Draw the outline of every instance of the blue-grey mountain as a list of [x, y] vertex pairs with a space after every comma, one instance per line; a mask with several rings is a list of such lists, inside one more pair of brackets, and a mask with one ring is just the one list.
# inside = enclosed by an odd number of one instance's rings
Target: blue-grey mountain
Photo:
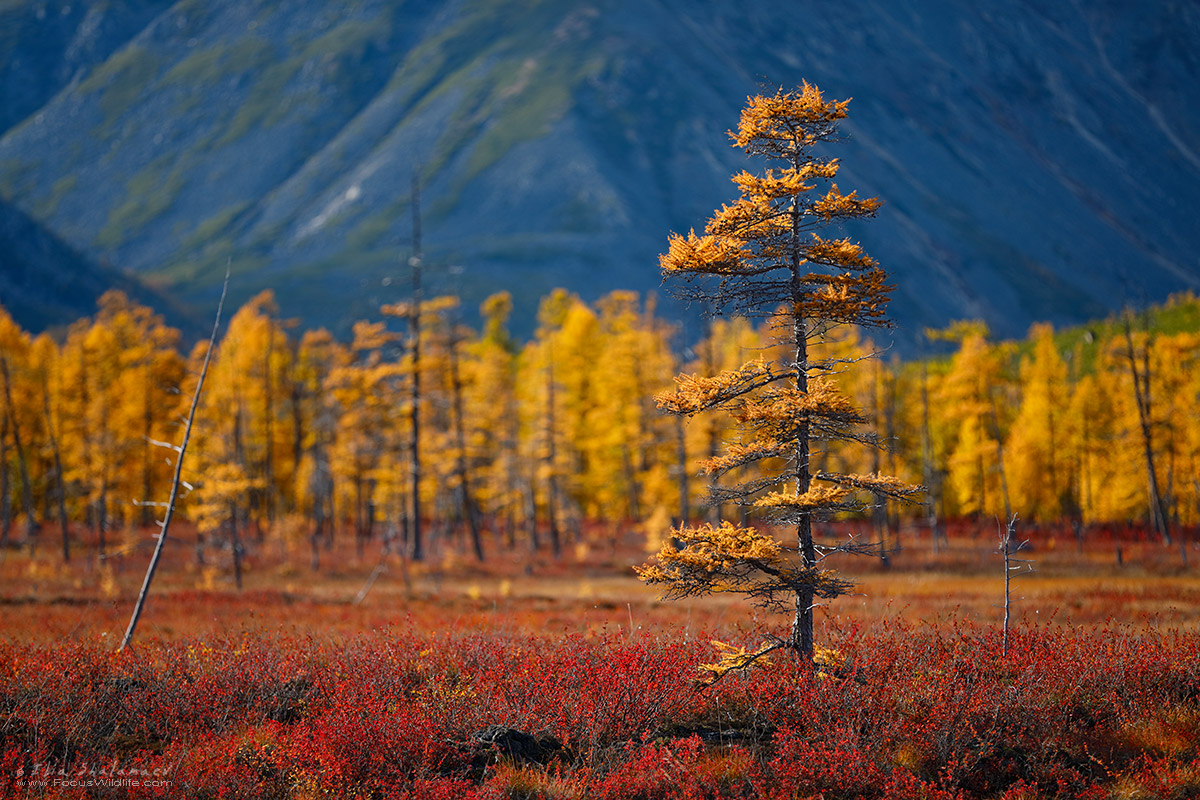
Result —
[[886, 201], [878, 219], [847, 231], [883, 263], [898, 286], [892, 312], [911, 342], [922, 326], [979, 316], [1001, 334], [1021, 334], [1032, 320], [1077, 321], [1200, 284], [1200, 7], [1191, 2], [979, 2], [745, 3], [728, 0], [490, 0], [313, 2], [44, 0], [0, 4], [0, 194], [86, 255], [168, 283], [179, 297], [204, 306], [232, 259], [236, 297], [274, 287], [286, 314], [339, 329], [404, 296], [411, 242], [410, 175], [421, 175], [427, 272], [439, 290], [460, 292], [471, 303], [502, 287], [512, 290], [528, 326], [533, 303], [552, 286], [564, 285], [590, 298], [614, 288], [654, 289], [667, 234], [698, 225], [735, 192], [727, 177], [746, 165], [725, 138], [747, 94], [809, 80], [834, 99], [853, 96], [845, 141], [829, 151], [844, 163], [838, 184]]
[[0, 201], [0, 303], [23, 329], [36, 332], [59, 327], [95, 313], [99, 298], [107, 291], [116, 290], [123, 292], [134, 301], [153, 308], [167, 317], [190, 338], [195, 337], [202, 328], [190, 311], [135, 277], [107, 266], [93, 263], [11, 204]]

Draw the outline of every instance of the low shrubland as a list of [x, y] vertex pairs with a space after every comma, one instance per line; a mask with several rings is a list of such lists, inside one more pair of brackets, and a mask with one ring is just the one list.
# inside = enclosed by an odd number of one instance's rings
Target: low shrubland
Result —
[[[893, 622], [834, 630], [820, 669], [786, 660], [697, 689], [695, 666], [713, 655], [705, 636], [634, 637], [629, 630], [550, 636], [498, 630], [421, 631], [409, 626], [344, 638], [254, 632], [146, 643], [120, 654], [85, 643], [9, 643], [0, 652], [0, 778], [6, 796], [127, 796], [129, 786], [114, 787], [111, 775], [160, 776], [140, 789], [145, 795], [178, 797], [797, 798], [1189, 797], [1200, 791], [1200, 638], [1196, 634], [1044, 625], [1012, 632], [1006, 651], [995, 628], [951, 620], [936, 625]], [[756, 644], [760, 632], [743, 630], [744, 644]]]

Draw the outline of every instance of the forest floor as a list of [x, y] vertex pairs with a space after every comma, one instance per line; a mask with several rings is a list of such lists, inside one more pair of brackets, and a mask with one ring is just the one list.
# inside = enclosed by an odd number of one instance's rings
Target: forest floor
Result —
[[[424, 564], [407, 561], [394, 554], [381, 558], [379, 544], [367, 543], [360, 554], [349, 537], [340, 537], [332, 548], [320, 547], [318, 569], [312, 570], [308, 543], [248, 542], [241, 591], [235, 587], [229, 548], [207, 550], [202, 563], [197, 562], [194, 531], [178, 525], [155, 581], [138, 637], [169, 638], [278, 627], [350, 634], [402, 623], [422, 627], [497, 627], [541, 634], [605, 629], [672, 631], [687, 627], [715, 631], [729, 625], [750, 626], [773, 619], [732, 594], [670, 603], [637, 580], [631, 568], [648, 560], [644, 539], [633, 527], [614, 535], [614, 526], [593, 525], [563, 544], [561, 557], [485, 539], [486, 561], [478, 562], [461, 541], [437, 546]], [[1192, 531], [1184, 548], [1164, 545], [1139, 528], [1088, 530], [1081, 544], [1069, 531], [1022, 531], [1029, 546], [1014, 557], [1025, 561], [1011, 582], [1013, 624], [1054, 620], [1067, 626], [1105, 624], [1200, 631], [1200, 538]], [[934, 623], [956, 617], [987, 624], [1003, 617], [1004, 573], [995, 527], [962, 522], [951, 526], [948, 540], [935, 550], [927, 533], [905, 525], [890, 545], [887, 563], [873, 556], [839, 556], [829, 564], [856, 582], [855, 592], [818, 609], [818, 620], [843, 619], [867, 624], [890, 617]], [[47, 534], [33, 556], [25, 549], [11, 549], [0, 564], [0, 621], [6, 638], [30, 641], [64, 639], [101, 643], [124, 633], [154, 543], [150, 531], [140, 531], [108, 545], [109, 558], [96, 559], [94, 541], [75, 541], [75, 558], [67, 565]], [[358, 597], [382, 563], [365, 596]], [[850, 531], [869, 539], [869, 531]]]
[[1180, 547], [1167, 547], [1136, 529], [1088, 530], [1081, 543], [1068, 531], [1025, 530], [1027, 569], [1012, 580], [1012, 634], [1002, 637], [1003, 568], [993, 524], [956, 524], [935, 552], [927, 533], [903, 527], [888, 559], [845, 556], [834, 566], [857, 582], [856, 592], [817, 610], [817, 642], [830, 649], [817, 672], [786, 659], [696, 691], [697, 665], [716, 659], [711, 639], [751, 649], [791, 621], [753, 608], [733, 595], [665, 603], [630, 570], [648, 556], [636, 530], [595, 524], [564, 544], [561, 557], [485, 540], [488, 559], [479, 564], [459, 541], [436, 543], [420, 565], [340, 536], [312, 570], [307, 539], [249, 538], [241, 591], [234, 586], [230, 551], [212, 548], [197, 563], [194, 532], [181, 525], [169, 544], [131, 650], [116, 654], [154, 541], [147, 530], [109, 543], [110, 558], [99, 560], [90, 541], [79, 539], [68, 565], [45, 532], [37, 552], [11, 547], [0, 566], [0, 796], [642, 798], [808, 797], [875, 798], [1187, 797], [1200, 795], [1200, 556], [1194, 530]]

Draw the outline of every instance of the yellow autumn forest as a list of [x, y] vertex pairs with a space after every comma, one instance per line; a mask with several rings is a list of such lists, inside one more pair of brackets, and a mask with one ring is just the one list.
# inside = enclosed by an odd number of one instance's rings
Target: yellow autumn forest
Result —
[[[784, 357], [769, 335], [743, 319], [714, 320], [701, 341], [680, 343], [675, 329], [634, 293], [614, 292], [591, 305], [560, 289], [541, 301], [536, 333], [527, 343], [516, 342], [505, 327], [512, 300], [503, 293], [481, 305], [482, 331], [466, 328], [456, 298], [428, 300], [422, 310], [420, 497], [434, 536], [448, 542], [477, 538], [480, 555], [495, 542], [559, 548], [585, 520], [644, 525], [652, 548], [678, 520], [738, 519], [737, 506], [705, 507], [706, 487], [696, 465], [714, 456], [731, 429], [727, 418], [682, 419], [659, 413], [651, 397], [672, 387], [675, 373], [707, 375]], [[1147, 480], [1147, 430], [1167, 532], [1198, 523], [1200, 510], [1200, 419], [1193, 411], [1200, 392], [1200, 335], [1191, 324], [1172, 330], [1134, 320], [1127, 326], [1116, 320], [1056, 336], [1050, 325], [1036, 325], [1023, 342], [994, 342], [980, 323], [962, 323], [927, 335], [953, 351], [949, 356], [908, 361], [859, 358], [876, 348], [857, 328], [842, 328], [819, 347], [849, 365], [834, 379], [891, 447], [880, 452], [830, 444], [813, 462], [832, 473], [882, 472], [929, 487], [929, 503], [874, 512], [881, 530], [895, 531], [902, 518], [926, 527], [948, 518], [1021, 516], [1026, 522], [1092, 524], [1153, 519]], [[409, 384], [414, 369], [403, 338], [381, 319], [356, 323], [352, 342], [340, 342], [324, 330], [296, 332], [286, 324], [268, 291], [235, 312], [217, 346], [185, 466], [181, 515], [197, 525], [197, 549], [277, 535], [318, 558], [317, 545], [331, 537], [407, 542]], [[110, 292], [93, 318], [77, 321], [61, 338], [31, 335], [0, 315], [0, 520], [6, 545], [22, 542], [77, 551], [83, 536], [101, 552], [122, 546], [130, 529], [152, 527], [169, 492], [175, 451], [207, 342], [183, 353], [180, 334], [150, 310]], [[1174, 297], [1160, 314], [1191, 321], [1200, 315], [1196, 296]], [[1133, 370], [1148, 380], [1148, 426], [1141, 426]]]

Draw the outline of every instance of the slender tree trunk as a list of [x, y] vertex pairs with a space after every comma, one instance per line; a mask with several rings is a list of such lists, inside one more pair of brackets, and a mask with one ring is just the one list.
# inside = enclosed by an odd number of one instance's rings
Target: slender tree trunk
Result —
[[1060, 493], [1058, 486], [1058, 471], [1056, 467], [1059, 445], [1056, 435], [1056, 419], [1052, 402], [1048, 406], [1047, 420], [1049, 441], [1049, 450], [1050, 456], [1048, 466], [1048, 478], [1050, 486], [1049, 495], [1058, 507], [1060, 520], [1062, 517], [1064, 492]]
[[[246, 457], [246, 451], [243, 434], [244, 416], [241, 400], [241, 394], [239, 390], [236, 394], [238, 398], [233, 416], [233, 443], [232, 461], [240, 468], [242, 476], [248, 475], [250, 470]], [[228, 447], [228, 439], [225, 446]], [[228, 457], [228, 450], [226, 451]]]
[[449, 345], [449, 355], [451, 374], [452, 402], [454, 413], [454, 423], [457, 451], [455, 470], [458, 478], [462, 509], [470, 532], [473, 548], [477, 560], [481, 562], [485, 559], [480, 528], [480, 514], [473, 497], [466, 453], [466, 441], [463, 398], [463, 388], [458, 357], [458, 336], [453, 324]]
[[304, 451], [304, 430], [302, 404], [302, 390], [300, 381], [292, 376], [290, 392], [290, 407], [292, 427], [292, 453], [293, 477], [299, 469]]
[[[792, 630], [791, 646], [807, 661], [811, 661], [814, 650], [814, 610], [815, 596], [811, 587], [806, 584], [797, 593]], [[805, 495], [811, 489], [811, 475], [809, 465], [810, 448], [808, 437], [808, 421], [803, 419], [799, 426], [796, 454], [798, 473], [796, 485], [798, 495]], [[805, 512], [797, 527], [798, 549], [802, 567], [806, 569], [816, 568], [817, 563], [816, 549], [813, 538], [811, 517]], [[804, 319], [797, 319], [795, 323], [796, 338], [797, 390], [803, 393], [807, 393], [807, 343]]]
[[[274, 403], [274, 384], [271, 364], [274, 352], [275, 340], [275, 330], [273, 321], [268, 315], [268, 338], [264, 366], [264, 436], [265, 440], [264, 473], [265, 488], [264, 493], [265, 512], [268, 522], [274, 522], [276, 516], [275, 501], [276, 495], [275, 486], [274, 433], [275, 414]], [[263, 528], [259, 526], [259, 542], [263, 540]]]
[[[889, 563], [887, 547], [887, 512], [886, 499], [881, 493], [874, 493], [874, 502], [871, 515], [873, 528], [878, 539], [879, 553], [880, 559], [886, 567]], [[880, 367], [876, 362], [872, 371], [872, 421], [877, 425], [881, 412], [879, 399], [880, 387], [879, 375]], [[872, 460], [872, 470], [873, 474], [879, 474], [882, 466], [880, 448], [876, 446], [871, 448]]]
[[1167, 545], [1172, 542], [1165, 511], [1159, 490], [1154, 458], [1149, 365], [1149, 341], [1144, 347], [1142, 355], [1142, 367], [1139, 368], [1132, 335], [1132, 326], [1127, 312], [1124, 318], [1124, 331], [1127, 347], [1126, 353], [1134, 388], [1147, 472], [1150, 520], [1153, 527]]
[[989, 394], [993, 438], [995, 442], [997, 465], [1001, 484], [1002, 500], [1004, 505], [1005, 519], [1013, 519], [1005, 467], [1004, 453], [998, 411], [994, 396]]
[[[536, 510], [536, 489], [537, 483], [535, 474], [531, 474], [528, 479], [528, 483], [523, 494], [526, 518], [529, 535], [529, 545], [531, 553], [536, 553], [540, 547], [540, 538], [538, 532], [538, 520]], [[537, 471], [531, 462], [531, 471]]]
[[503, 461], [506, 467], [503, 474], [506, 539], [506, 545], [509, 550], [515, 549], [516, 543], [516, 517], [519, 500], [519, 489], [517, 483], [519, 456], [518, 450], [519, 434], [517, 425], [518, 415], [510, 393], [505, 392], [508, 396], [506, 401], [508, 412], [508, 421], [505, 427], [506, 432]]
[[689, 523], [691, 502], [690, 497], [689, 474], [689, 463], [687, 454], [685, 425], [682, 416], [675, 415], [676, 448], [677, 462], [679, 474], [678, 482], [679, 494], [679, 523], [685, 526]]
[[926, 516], [930, 531], [933, 554], [938, 554], [940, 547], [940, 525], [938, 507], [941, 500], [941, 482], [935, 471], [932, 442], [928, 388], [928, 376], [926, 363], [922, 362], [921, 400], [922, 406], [922, 461], [923, 481], [930, 493], [929, 501], [926, 506]]
[[411, 558], [420, 562], [424, 557], [422, 537], [420, 494], [420, 425], [419, 421], [421, 350], [420, 343], [420, 308], [422, 300], [421, 273], [421, 221], [419, 180], [414, 170], [412, 178], [412, 198], [413, 254], [410, 260], [412, 271], [412, 305], [409, 318], [412, 360], [412, 376], [410, 384], [410, 436], [411, 452], [409, 468], [410, 476], [410, 505], [411, 509], [410, 532]]
[[[651, 468], [650, 458], [654, 449], [644, 446], [643, 419], [646, 403], [644, 399], [639, 404], [639, 413], [637, 417], [637, 426], [632, 443], [626, 442], [623, 448], [623, 458], [629, 497], [628, 498], [630, 516], [637, 521], [643, 518], [641, 506], [642, 488], [630, 449], [640, 456], [640, 470], [643, 474], [649, 472]], [[645, 398], [647, 393], [644, 387], [640, 358], [634, 361], [634, 375], [635, 397]]]
[[325, 451], [318, 432], [311, 449], [312, 467], [308, 489], [312, 499], [312, 515], [313, 529], [310, 538], [310, 567], [314, 572], [319, 570], [319, 554], [321, 542], [327, 537], [326, 529], [332, 512], [327, 495], [332, 491], [325, 456]]
[[[745, 502], [741, 502], [736, 505], [737, 511], [738, 526], [745, 527], [750, 524], [750, 505]], [[743, 480], [748, 480], [752, 473], [749, 465], [745, 465], [739, 468], [739, 474]]]
[[640, 488], [630, 451], [630, 446], [626, 443], [622, 448], [622, 462], [626, 480], [627, 492], [627, 505], [630, 518], [637, 520], [643, 518], [640, 506]]
[[[796, 371], [795, 388], [801, 394], [807, 394], [808, 388], [808, 333], [806, 321], [798, 312], [803, 297], [800, 256], [800, 230], [801, 214], [794, 199], [789, 212], [792, 224], [790, 253], [791, 261], [791, 293], [794, 304], [793, 317], [794, 358]], [[804, 661], [811, 664], [814, 650], [814, 615], [815, 595], [811, 585], [806, 582], [797, 590], [790, 645]], [[801, 418], [798, 422], [796, 454], [797, 477], [796, 488], [798, 497], [805, 495], [811, 488], [809, 425], [807, 418]], [[813, 539], [811, 514], [804, 512], [797, 526], [797, 545], [802, 569], [814, 569], [817, 565], [816, 547]], [[798, 160], [793, 165], [798, 172], [801, 166]]]
[[241, 591], [243, 587], [242, 568], [242, 547], [239, 532], [239, 510], [236, 500], [231, 500], [229, 506], [230, 541], [234, 568], [236, 588]]
[[228, 267], [221, 295], [217, 308], [216, 317], [200, 375], [190, 408], [184, 431], [184, 435], [177, 457], [171, 492], [157, 542], [152, 556], [131, 618], [118, 650], [123, 650], [130, 644], [146, 602], [151, 584], [167, 538], [182, 481], [182, 466], [189, 442], [197, 407], [200, 399], [212, 352], [214, 348], [229, 278]]
[[374, 478], [368, 478], [367, 485], [367, 493], [365, 505], [365, 539], [369, 542], [374, 540], [374, 535], [376, 519], [376, 507], [375, 500], [377, 484]]
[[314, 499], [314, 525], [313, 532], [310, 537], [310, 568], [315, 572], [319, 570], [319, 564], [320, 542], [324, 531], [325, 519], [322, 507], [322, 501], [319, 499]]
[[986, 477], [987, 473], [984, 461], [983, 437], [987, 427], [982, 416], [977, 415], [976, 419], [980, 443], [976, 455], [977, 494], [979, 499], [979, 505], [976, 515], [976, 521], [982, 518], [986, 512], [987, 502], [987, 488]]
[[101, 477], [101, 483], [99, 496], [96, 506], [96, 512], [98, 539], [98, 555], [100, 560], [105, 559], [107, 546], [106, 537], [109, 523], [108, 514], [108, 482], [107, 471]]
[[399, 553], [406, 563], [411, 552], [409, 522], [407, 511], [409, 499], [406, 492], [397, 496], [397, 507], [395, 511], [396, 516], [399, 521], [399, 534], [400, 542]]
[[[704, 353], [705, 363], [705, 374], [711, 375], [716, 374], [716, 362], [714, 336], [711, 326], [709, 324], [705, 341]], [[717, 424], [711, 416], [707, 421], [707, 455], [709, 459], [715, 458], [719, 455], [720, 447]], [[723, 517], [721, 503], [711, 503], [706, 507], [706, 521], [713, 525], [718, 525]]]
[[1, 415], [0, 430], [0, 559], [5, 558], [11, 534], [12, 518], [11, 487], [8, 457], [8, 446], [9, 418], [6, 410], [5, 414]]
[[43, 408], [48, 438], [51, 445], [55, 475], [55, 488], [56, 502], [61, 532], [64, 564], [70, 561], [70, 548], [69, 527], [65, 504], [65, 497], [66, 491], [61, 454], [57, 438], [54, 432], [54, 426], [50, 408], [48, 382], [44, 369], [42, 373], [43, 403]]
[[[897, 407], [896, 401], [897, 391], [897, 372], [886, 371], [884, 414], [885, 437], [887, 442], [886, 457], [886, 467], [889, 475], [896, 475], [896, 465], [897, 437], [895, 424]], [[898, 552], [902, 547], [900, 535], [901, 530], [899, 504], [893, 502], [890, 507], [891, 511], [887, 515], [887, 525], [893, 549]], [[885, 503], [885, 512], [889, 507]]]
[[553, 351], [551, 347], [547, 367], [547, 406], [546, 425], [548, 474], [547, 501], [547, 515], [553, 555], [560, 559], [562, 550], [561, 534], [557, 514], [558, 499], [556, 431], [556, 398], [553, 362]]
[[[77, 437], [81, 445], [81, 452], [77, 463], [84, 468], [85, 482], [88, 486], [84, 498], [90, 497], [90, 483], [87, 479], [90, 475], [92, 459], [92, 437], [88, 414], [91, 401], [87, 378], [89, 374], [87, 347], [80, 347], [77, 368], [78, 379], [71, 389], [72, 395], [78, 402], [78, 413], [73, 421], [77, 428]], [[83, 506], [83, 521], [84, 528], [95, 534], [95, 518], [93, 504], [89, 499]], [[93, 566], [93, 549], [88, 547], [89, 569]]]
[[31, 484], [26, 456], [20, 434], [20, 429], [15, 416], [11, 390], [10, 374], [7, 359], [0, 355], [0, 375], [3, 379], [6, 410], [16, 452], [21, 483], [23, 509], [26, 515], [26, 535], [31, 551], [35, 548], [37, 527], [34, 508]]
[[155, 516], [154, 506], [150, 505], [150, 501], [153, 496], [153, 460], [151, 439], [153, 419], [153, 410], [150, 389], [152, 374], [151, 366], [147, 363], [146, 368], [147, 374], [142, 401], [142, 428], [143, 438], [141, 471], [142, 475], [142, 497], [143, 503], [140, 514], [140, 523], [142, 527], [150, 527], [153, 523]]
[[1008, 525], [1002, 535], [1001, 548], [1004, 566], [1004, 601], [1002, 655], [1006, 655], [1009, 639], [1010, 616], [1011, 602], [1012, 553], [1015, 542], [1014, 529], [1016, 518], [1010, 516]]
[[1079, 513], [1081, 517], [1085, 514], [1092, 504], [1091, 477], [1091, 452], [1092, 448], [1090, 432], [1086, 415], [1083, 415], [1081, 435], [1081, 446], [1077, 456], [1078, 472], [1078, 497]]
[[364, 555], [365, 526], [364, 521], [364, 477], [361, 470], [356, 468], [354, 481], [355, 491], [355, 540], [357, 557], [361, 561]]

